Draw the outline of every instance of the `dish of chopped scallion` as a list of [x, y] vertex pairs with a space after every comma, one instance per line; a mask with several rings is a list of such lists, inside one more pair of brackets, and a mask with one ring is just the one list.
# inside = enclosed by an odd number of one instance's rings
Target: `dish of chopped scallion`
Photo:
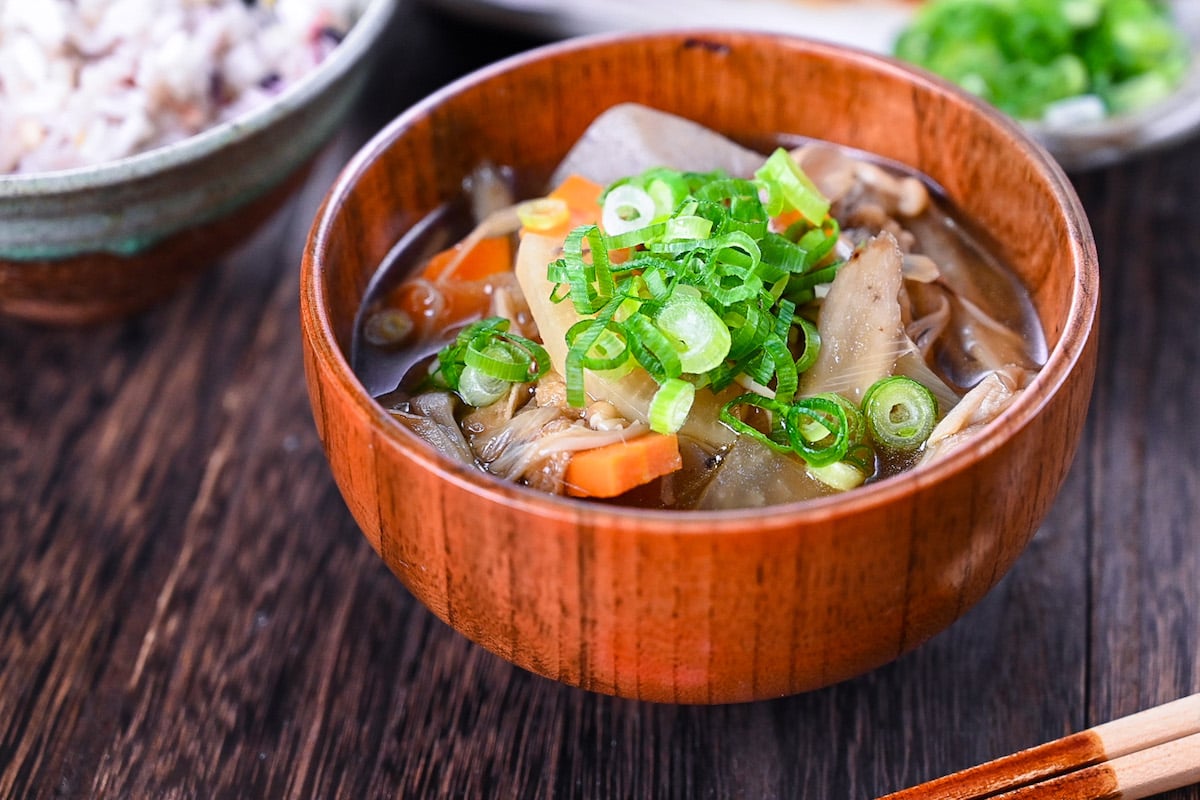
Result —
[[894, 43], [895, 56], [948, 78], [1019, 120], [1059, 124], [1084, 124], [1139, 110], [1167, 98], [1183, 81], [1190, 59], [1189, 45], [1166, 4], [1152, 0], [933, 0], [921, 7]]

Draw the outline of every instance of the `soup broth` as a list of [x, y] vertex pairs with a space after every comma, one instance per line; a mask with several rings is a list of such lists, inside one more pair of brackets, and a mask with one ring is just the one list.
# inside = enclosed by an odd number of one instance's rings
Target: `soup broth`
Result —
[[[473, 322], [503, 318], [506, 330], [494, 352], [524, 349], [503, 336], [544, 346], [552, 363], [556, 346], [541, 335], [551, 305], [525, 296], [530, 279], [518, 264], [540, 235], [529, 222], [535, 207], [515, 204], [513, 172], [485, 165], [472, 178], [462, 196], [438, 209], [395, 246], [374, 278], [359, 313], [352, 350], [353, 368], [368, 390], [404, 424], [446, 456], [540, 490], [586, 496], [594, 501], [683, 510], [759, 506], [808, 499], [879, 481], [939, 456], [1005, 409], [1036, 373], [1047, 355], [1044, 334], [1025, 289], [931, 181], [907, 168], [826, 143], [790, 137], [772, 143], [788, 155], [828, 201], [833, 228], [829, 253], [810, 270], [838, 276], [803, 292], [784, 279], [772, 285], [784, 300], [795, 297], [795, 323], [782, 337], [799, 363], [819, 333], [820, 351], [791, 391], [786, 364], [769, 373], [761, 358], [724, 386], [720, 377], [734, 356], [701, 375], [684, 371], [684, 394], [695, 393], [688, 419], [674, 428], [641, 413], [642, 405], [605, 394], [605, 386], [629, 385], [632, 360], [617, 369], [589, 371], [584, 404], [563, 402], [572, 390], [557, 362], [538, 377], [504, 382], [493, 401], [472, 405], [444, 384], [448, 353]], [[853, 432], [874, 384], [897, 375], [922, 385], [935, 402], [936, 426], [918, 446], [889, 446], [884, 434]], [[570, 475], [583, 454], [656, 435], [668, 435], [677, 451], [673, 467], [614, 493], [576, 491]], [[895, 318], [900, 328], [884, 342], [883, 370], [876, 355], [856, 352], [873, 337], [847, 334], [823, 315], [832, 306], [872, 319]], [[846, 296], [853, 276], [876, 288], [878, 262], [896, 261], [898, 290], [880, 304]], [[831, 464], [805, 454], [831, 438], [842, 423], [850, 432], [849, 450]], [[493, 270], [472, 253], [484, 239], [507, 252], [516, 269]], [[807, 392], [850, 408], [834, 420], [827, 406], [802, 406]], [[735, 314], [708, 297], [708, 307], [722, 308], [734, 343], [744, 334]], [[810, 442], [782, 432], [781, 417], [803, 431], [823, 422]], [[642, 293], [660, 323], [671, 298], [655, 306], [653, 285]], [[540, 262], [542, 271], [562, 255], [561, 238]], [[901, 428], [907, 401], [896, 401], [889, 416]], [[635, 259], [651, 245], [636, 245], [616, 255]], [[858, 377], [882, 370], [869, 388]], [[649, 384], [657, 399], [669, 380]], [[632, 322], [608, 326], [626, 336]], [[848, 369], [845, 359], [863, 359]]]

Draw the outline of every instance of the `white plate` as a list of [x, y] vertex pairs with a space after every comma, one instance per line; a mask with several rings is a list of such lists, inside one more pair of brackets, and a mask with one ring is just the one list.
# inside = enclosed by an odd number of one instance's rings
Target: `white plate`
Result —
[[[554, 38], [622, 30], [649, 30], [676, 27], [719, 27], [779, 31], [852, 46], [882, 54], [890, 54], [894, 42], [919, 3], [912, 0], [650, 0], [424, 0], [428, 5], [487, 24]], [[1200, 127], [1200, 59], [1195, 59], [1182, 87], [1167, 100], [1135, 113], [1090, 124], [1055, 129], [1036, 122], [1025, 126], [1067, 170], [1080, 170], [1109, 165], [1143, 152], [1167, 146], [1195, 134]], [[1200, 51], [1200, 0], [1171, 0], [1170, 4], [1195, 53]]]
[[888, 52], [895, 38], [911, 16], [915, 4], [910, 0], [425, 0], [430, 5], [484, 22], [549, 37], [563, 37], [618, 30], [649, 30], [683, 26], [775, 30], [851, 45], [877, 52]]

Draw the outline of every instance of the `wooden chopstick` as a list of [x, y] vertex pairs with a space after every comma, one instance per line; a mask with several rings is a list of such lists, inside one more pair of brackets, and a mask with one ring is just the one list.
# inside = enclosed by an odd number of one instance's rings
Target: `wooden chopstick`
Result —
[[1200, 693], [1152, 708], [910, 788], [887, 795], [879, 800], [1104, 800], [1111, 799], [1134, 800], [1200, 782]]

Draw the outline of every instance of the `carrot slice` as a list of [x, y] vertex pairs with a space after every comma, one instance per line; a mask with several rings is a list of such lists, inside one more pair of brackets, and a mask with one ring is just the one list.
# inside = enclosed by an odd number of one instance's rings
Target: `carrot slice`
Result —
[[784, 232], [793, 224], [803, 219], [803, 215], [798, 211], [794, 209], [790, 209], [783, 212], [778, 216], [772, 219], [772, 230], [780, 233]]
[[578, 174], [570, 174], [559, 185], [552, 190], [549, 196], [563, 200], [572, 211], [589, 214], [594, 218], [598, 216], [599, 210], [599, 197], [605, 187]]
[[[451, 279], [459, 281], [476, 281], [504, 271], [512, 270], [513, 256], [511, 243], [507, 236], [496, 236], [477, 240], [464, 254], [465, 239], [431, 257], [422, 272], [422, 277], [434, 281], [445, 279]], [[452, 265], [454, 270], [447, 275], [447, 271]]]
[[682, 464], [677, 435], [649, 433], [631, 440], [575, 453], [568, 463], [564, 478], [567, 494], [574, 496], [615, 497], [635, 487], [680, 469]]
[[599, 198], [605, 187], [578, 174], [570, 174], [550, 192], [548, 197], [559, 199], [566, 203], [568, 210], [568, 218], [552, 229], [538, 230], [537, 234], [556, 238], [565, 238], [568, 232], [579, 225], [593, 224], [598, 221], [600, 213]]

